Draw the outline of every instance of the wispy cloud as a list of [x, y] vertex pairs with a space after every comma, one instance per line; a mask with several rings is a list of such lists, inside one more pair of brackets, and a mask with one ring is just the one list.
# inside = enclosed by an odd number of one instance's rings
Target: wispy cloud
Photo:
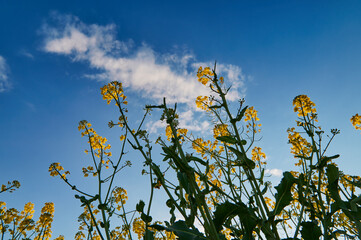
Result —
[[266, 169], [265, 172], [267, 174], [269, 174], [273, 176], [280, 177], [282, 176], [283, 172], [281, 169], [276, 169], [276, 168], [274, 169]]
[[[180, 103], [193, 103], [195, 98], [200, 95], [209, 95], [209, 91], [201, 86], [197, 81], [195, 75], [197, 68], [203, 63], [197, 62], [195, 55], [188, 52], [163, 54], [158, 53], [151, 47], [144, 43], [138, 46], [131, 40], [123, 41], [116, 40], [116, 26], [113, 24], [103, 26], [95, 24], [88, 25], [80, 21], [77, 17], [66, 15], [53, 14], [52, 19], [55, 20], [53, 24], [48, 23], [43, 26], [42, 32], [45, 36], [45, 40], [43, 48], [46, 52], [68, 56], [74, 61], [88, 63], [91, 68], [100, 71], [95, 75], [87, 75], [87, 77], [102, 81], [111, 81], [115, 80], [123, 82], [125, 87], [138, 92], [141, 92], [143, 96], [159, 101], [166, 96], [169, 103], [177, 102]], [[233, 87], [229, 95], [229, 100], [238, 100], [244, 93], [244, 76], [240, 67], [229, 64], [218, 64], [217, 68], [221, 74], [227, 78], [227, 80]]]
[[0, 93], [9, 90], [11, 87], [11, 85], [8, 78], [9, 70], [9, 68], [6, 62], [5, 57], [4, 59], [1, 55], [0, 57]]
[[33, 59], [34, 59], [33, 53], [32, 55], [29, 51], [28, 51], [24, 49], [22, 49], [19, 51], [19, 55], [20, 54], [28, 58]]
[[[189, 131], [196, 132], [205, 133], [211, 129], [210, 123], [198, 114], [194, 112], [192, 108], [187, 110], [179, 113], [179, 125], [181, 128], [185, 128], [189, 130]], [[160, 129], [161, 130], [165, 131], [164, 130], [166, 126], [166, 122], [156, 121], [149, 121], [146, 126], [147, 130], [148, 129], [149, 133], [158, 133]], [[197, 114], [197, 118], [193, 115]]]

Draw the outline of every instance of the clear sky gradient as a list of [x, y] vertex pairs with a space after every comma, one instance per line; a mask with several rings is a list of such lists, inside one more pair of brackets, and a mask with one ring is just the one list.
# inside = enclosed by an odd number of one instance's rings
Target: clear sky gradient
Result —
[[[330, 149], [330, 154], [340, 153], [338, 164], [348, 174], [361, 175], [361, 135], [353, 129], [349, 119], [356, 113], [361, 113], [361, 1], [130, 1], [16, 1], [0, 0], [0, 184], [17, 178], [21, 183], [22, 187], [13, 193], [1, 194], [0, 201], [6, 201], [9, 207], [22, 208], [26, 202], [34, 202], [38, 213], [44, 203], [50, 201], [55, 203], [54, 237], [63, 234], [71, 240], [77, 228], [77, 217], [81, 212], [79, 201], [73, 197], [74, 193], [60, 179], [49, 177], [48, 166], [53, 162], [59, 162], [72, 173], [70, 177], [75, 184], [86, 189], [91, 189], [88, 179], [81, 178], [81, 169], [89, 160], [83, 151], [87, 146], [77, 129], [78, 121], [85, 119], [92, 123], [99, 134], [108, 137], [115, 153], [120, 145], [118, 137], [120, 133], [107, 127], [108, 120], [117, 120], [116, 109], [101, 99], [99, 87], [112, 80], [123, 81], [129, 100], [130, 118], [135, 123], [139, 122], [140, 111], [145, 104], [158, 103], [165, 95], [170, 102], [181, 102], [181, 123], [199, 136], [206, 135], [209, 128], [194, 107], [194, 97], [207, 93], [196, 80], [197, 66], [217, 63], [226, 81], [233, 86], [232, 101], [244, 96], [247, 104], [252, 105], [258, 110], [262, 125], [262, 140], [258, 143], [267, 155], [270, 172], [274, 182], [279, 182], [282, 171], [296, 169], [287, 142], [287, 128], [295, 125], [296, 116], [292, 107], [292, 99], [299, 94], [306, 94], [315, 102], [319, 115], [319, 122], [327, 134], [332, 127], [341, 130]], [[137, 154], [130, 154], [126, 157], [133, 162], [133, 166], [120, 174], [117, 184], [127, 189], [130, 197], [128, 209], [133, 209], [140, 198], [147, 200], [148, 193], [147, 178], [141, 178], [142, 160]], [[155, 137], [163, 133], [162, 126], [157, 120], [160, 113], [154, 112], [147, 125]], [[154, 216], [161, 215], [162, 204], [154, 207]]]

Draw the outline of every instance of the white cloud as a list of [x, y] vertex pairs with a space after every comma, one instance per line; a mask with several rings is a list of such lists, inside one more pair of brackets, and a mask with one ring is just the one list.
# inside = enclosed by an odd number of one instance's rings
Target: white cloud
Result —
[[30, 59], [34, 59], [33, 53], [32, 55], [29, 51], [28, 51], [24, 49], [23, 49], [19, 51], [20, 54]]
[[[179, 118], [179, 127], [188, 129], [189, 131], [196, 132], [205, 133], [210, 130], [211, 130], [211, 126], [210, 123], [202, 118], [201, 114], [197, 113], [196, 113], [191, 109], [188, 110], [183, 112], [178, 112]], [[146, 125], [146, 129], [148, 129], [149, 133], [159, 133], [159, 131], [165, 131], [166, 125], [166, 123], [159, 120], [157, 121], [149, 121]], [[197, 117], [194, 117], [194, 114], [197, 114]]]
[[283, 173], [284, 172], [280, 169], [266, 169], [265, 172], [267, 174], [271, 174], [272, 176], [281, 177]]
[[9, 81], [8, 76], [9, 69], [6, 63], [6, 61], [1, 55], [0, 58], [0, 93], [3, 92], [4, 92], [9, 89], [10, 89], [11, 85]]
[[[201, 86], [196, 79], [196, 72], [201, 63], [196, 61], [194, 55], [189, 53], [173, 54], [160, 54], [144, 43], [140, 46], [135, 47], [133, 40], [125, 41], [120, 41], [116, 39], [116, 26], [112, 24], [104, 26], [96, 25], [98, 24], [86, 25], [74, 16], [53, 14], [57, 23], [52, 25], [44, 25], [42, 31], [45, 36], [44, 51], [51, 53], [65, 55], [70, 57], [74, 61], [87, 62], [92, 69], [99, 70], [99, 74], [86, 76], [95, 79], [105, 81], [121, 81], [126, 88], [142, 93], [142, 96], [159, 101], [165, 97], [169, 103], [177, 102], [180, 103], [194, 103], [194, 99], [200, 95], [209, 95], [210, 93], [207, 89]], [[238, 100], [244, 92], [244, 77], [241, 68], [237, 66], [229, 64], [218, 64], [217, 69], [233, 87], [228, 98], [230, 100]]]

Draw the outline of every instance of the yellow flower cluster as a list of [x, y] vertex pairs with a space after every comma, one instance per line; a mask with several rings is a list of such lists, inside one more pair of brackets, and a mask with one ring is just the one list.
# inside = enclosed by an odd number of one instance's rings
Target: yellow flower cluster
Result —
[[201, 67], [200, 66], [197, 73], [198, 81], [200, 82], [204, 85], [206, 85], [211, 79], [212, 81], [212, 79], [214, 75], [213, 71], [208, 67], [205, 67], [204, 69]]
[[340, 183], [345, 187], [343, 188], [347, 189], [352, 192], [353, 191], [355, 191], [355, 187], [352, 183], [352, 182], [357, 183], [357, 182], [361, 182], [361, 177], [359, 176], [351, 176], [346, 174], [342, 174], [342, 177], [340, 179]]
[[228, 228], [223, 228], [225, 229], [221, 230], [221, 233], [224, 234], [227, 240], [231, 240], [232, 238], [232, 234], [231, 236], [232, 230]]
[[275, 201], [270, 198], [266, 196], [265, 195], [264, 199], [267, 205], [270, 209], [274, 209], [275, 207]]
[[[11, 208], [7, 210], [6, 207], [6, 203], [4, 202], [0, 202], [0, 232], [4, 233], [8, 230], [10, 234], [14, 237], [16, 235], [20, 234], [24, 237], [28, 236], [27, 235], [27, 231], [29, 231], [33, 230], [35, 226], [33, 218], [34, 210], [34, 204], [30, 202], [26, 204], [25, 203], [24, 209], [20, 214], [18, 210]], [[8, 228], [3, 224], [10, 224], [13, 223], [13, 228]]]
[[128, 199], [127, 192], [126, 190], [120, 187], [118, 187], [113, 191], [113, 195], [115, 202], [118, 206], [117, 205], [117, 210], [121, 210], [122, 206], [125, 204]]
[[55, 240], [65, 240], [65, 237], [62, 235], [60, 235], [60, 236], [54, 239]]
[[[95, 240], [99, 240], [103, 239], [101, 237], [95, 229], [94, 226], [98, 225], [98, 227], [101, 223], [101, 220], [96, 220], [96, 215], [100, 212], [99, 209], [95, 208], [93, 204], [90, 204], [90, 210], [87, 205], [86, 207], [85, 205], [83, 213], [79, 216], [78, 221], [80, 222], [79, 231], [75, 234], [75, 239], [78, 240], [86, 239], [86, 234], [82, 231], [86, 231], [88, 234], [88, 238], [90, 238]], [[116, 237], [113, 235], [112, 239], [129, 239], [123, 237], [128, 234], [126, 232], [122, 232], [116, 231], [120, 228], [116, 227], [112, 232], [113, 233], [118, 236]], [[93, 213], [94, 218], [93, 220], [92, 215]], [[93, 231], [90, 230], [93, 229]]]
[[[143, 239], [145, 232], [146, 227], [145, 226], [145, 222], [140, 218], [135, 218], [132, 225], [133, 225], [133, 232], [137, 234], [138, 239]], [[157, 230], [153, 228], [149, 228], [149, 230], [153, 231], [155, 234], [154, 239], [157, 240], [175, 240], [177, 239], [175, 235], [175, 234], [165, 231], [167, 232]], [[150, 225], [155, 224], [162, 224], [162, 222], [158, 221], [155, 222]]]
[[196, 152], [201, 154], [204, 159], [206, 159], [206, 157], [204, 156], [207, 152], [210, 153], [211, 157], [210, 155], [211, 159], [214, 155], [214, 154], [219, 154], [222, 150], [223, 152], [223, 148], [220, 148], [220, 151], [217, 153], [215, 151], [217, 147], [218, 141], [211, 142], [210, 140], [206, 141], [201, 138], [198, 138], [192, 141], [192, 148], [197, 151]]
[[16, 189], [13, 188], [19, 188], [20, 186], [20, 182], [16, 180], [15, 180], [11, 182], [9, 181], [8, 181], [7, 185], [2, 184], [1, 187], [0, 193], [3, 192], [7, 191], [12, 192]]
[[244, 120], [245, 122], [250, 121], [253, 119], [256, 121], [259, 121], [259, 117], [258, 119], [257, 114], [258, 113], [254, 108], [252, 105], [251, 107], [247, 108], [245, 112], [245, 118]]
[[252, 156], [252, 160], [256, 162], [258, 164], [255, 166], [259, 167], [259, 164], [262, 165], [266, 164], [266, 161], [261, 161], [261, 159], [266, 159], [266, 154], [260, 150], [263, 150], [259, 147], [255, 146], [252, 150], [251, 152]]
[[79, 122], [78, 130], [80, 131], [84, 131], [80, 134], [83, 136], [88, 136], [90, 145], [93, 151], [94, 151], [94, 155], [100, 158], [103, 153], [105, 155], [109, 157], [113, 154], [109, 151], [105, 151], [111, 148], [110, 144], [106, 144], [107, 140], [106, 138], [98, 135], [92, 127], [91, 129], [91, 124], [86, 121], [87, 120], [83, 120]]
[[311, 114], [311, 119], [315, 118], [315, 115], [314, 115], [316, 112], [315, 105], [310, 99], [307, 95], [298, 95], [300, 96], [296, 96], [293, 101], [294, 108], [294, 112], [297, 112], [299, 117], [303, 117], [309, 114]]
[[49, 171], [51, 176], [56, 176], [60, 175], [65, 181], [67, 178], [66, 176], [70, 174], [69, 170], [62, 173], [60, 172], [64, 171], [64, 168], [59, 164], [61, 163], [52, 163], [49, 167], [48, 171]]
[[86, 238], [85, 234], [81, 231], [78, 231], [75, 235], [75, 240], [81, 240]]
[[350, 120], [355, 129], [360, 130], [361, 130], [361, 116], [357, 114], [353, 116], [352, 117]]
[[[219, 180], [222, 176], [222, 171], [219, 167], [218, 170], [214, 164], [210, 164], [209, 167], [209, 169], [207, 175], [207, 180], [211, 182], [214, 185], [218, 187], [221, 187], [222, 185], [221, 181]], [[205, 188], [204, 181], [203, 183], [200, 179], [200, 176], [197, 174], [195, 174], [195, 179], [200, 189], [202, 190]], [[208, 204], [212, 203], [213, 204], [215, 200], [218, 202], [215, 198], [214, 200], [212, 196], [209, 198], [207, 198], [207, 202]], [[219, 171], [216, 171], [217, 170]]]
[[253, 133], [256, 133], [261, 131], [262, 130], [258, 128], [262, 126], [262, 124], [256, 122], [260, 120], [258, 117], [258, 111], [255, 110], [253, 106], [247, 108], [245, 112], [245, 116], [244, 121], [247, 122], [246, 128], [248, 129], [247, 132], [248, 133], [252, 130]]
[[[36, 223], [35, 230], [35, 231], [40, 234], [38, 236], [34, 238], [35, 240], [40, 239], [50, 239], [52, 231], [51, 230], [51, 224], [53, 220], [54, 208], [54, 204], [50, 202], [44, 204], [46, 205], [42, 208], [40, 217]], [[32, 209], [33, 208], [33, 204], [32, 206], [28, 206], [28, 209]]]
[[[301, 155], [305, 157], [308, 157], [312, 151], [312, 147], [310, 143], [297, 132], [295, 132], [295, 128], [294, 127], [292, 128], [287, 129], [289, 142], [292, 146], [291, 148], [291, 152], [297, 159], [296, 155]], [[296, 165], [297, 166], [301, 165], [302, 161], [301, 159]]]
[[54, 163], [50, 165], [49, 170], [51, 176], [55, 176], [59, 175], [59, 173], [57, 173], [61, 171], [65, 169], [59, 164], [61, 163]]
[[205, 96], [198, 96], [196, 99], [196, 107], [206, 111], [210, 111], [210, 108], [208, 107], [212, 106], [213, 102], [209, 97]]
[[98, 172], [93, 170], [95, 169], [91, 166], [85, 167], [87, 168], [83, 167], [82, 170], [84, 177], [88, 177], [89, 175], [89, 173], [93, 175], [94, 177], [97, 176], [98, 173], [96, 173]]
[[135, 218], [132, 225], [133, 225], [133, 231], [136, 235], [137, 233], [138, 239], [142, 239], [143, 236], [145, 232], [145, 222], [139, 218]]
[[[315, 174], [315, 175], [312, 176], [312, 181], [315, 186], [318, 186], [319, 182], [320, 184], [320, 188], [321, 192], [327, 194], [327, 184], [328, 186], [327, 181], [328, 181], [325, 174], [322, 174], [320, 179], [319, 176]], [[342, 184], [341, 180], [340, 178], [340, 181]], [[325, 206], [326, 208], [328, 207], [326, 206]]]
[[[178, 137], [182, 140], [184, 140], [184, 136], [186, 136], [188, 132], [188, 130], [184, 128], [185, 129], [180, 128], [178, 129], [177, 130], [177, 137]], [[167, 125], [165, 132], [166, 136], [168, 141], [170, 141], [174, 136], [171, 129], [170, 125]]]
[[219, 124], [215, 125], [215, 126], [213, 130], [214, 137], [215, 139], [220, 136], [229, 136], [230, 134], [228, 130], [228, 125], [226, 124]]
[[113, 99], [115, 100], [117, 105], [118, 105], [118, 101], [120, 103], [127, 104], [127, 101], [125, 101], [126, 97], [123, 92], [123, 90], [122, 83], [115, 81], [113, 81], [108, 84], [103, 86], [101, 89], [101, 93], [103, 97], [103, 99], [107, 101], [108, 105]]
[[128, 227], [127, 225], [123, 225], [122, 227], [119, 226], [115, 227], [115, 229], [110, 232], [111, 239], [122, 240], [126, 240], [131, 239], [130, 235], [129, 234]]
[[[33, 239], [49, 239], [51, 236], [51, 224], [53, 219], [54, 207], [54, 203], [45, 203], [45, 205], [42, 209], [39, 219], [36, 223], [33, 219], [34, 209], [34, 204], [30, 202], [25, 204], [24, 209], [19, 213], [18, 209], [11, 208], [6, 210], [6, 203], [0, 201], [0, 231], [3, 235], [7, 232], [9, 233], [12, 239], [28, 239], [26, 235], [33, 235]], [[62, 236], [60, 236], [56, 239], [60, 240]], [[13, 226], [11, 227], [7, 224], [12, 224]]]
[[91, 213], [95, 216], [96, 215], [100, 212], [99, 211], [98, 209], [94, 209], [94, 205], [92, 204], [90, 204], [91, 214], [87, 205], [83, 207], [84, 210], [82, 214], [78, 217], [80, 223], [79, 230], [83, 231], [84, 230], [88, 227], [91, 226], [95, 226], [95, 223], [92, 218]]

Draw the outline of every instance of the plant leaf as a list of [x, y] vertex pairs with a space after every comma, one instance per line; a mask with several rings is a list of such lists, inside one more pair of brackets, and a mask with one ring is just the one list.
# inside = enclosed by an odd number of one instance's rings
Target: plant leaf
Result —
[[302, 222], [301, 225], [302, 226], [301, 235], [304, 240], [314, 240], [319, 239], [322, 234], [322, 233], [319, 227], [313, 222]]
[[237, 142], [237, 141], [234, 137], [230, 136], [219, 136], [215, 138], [217, 139], [217, 140], [231, 144], [236, 144]]
[[244, 238], [242, 239], [247, 240], [254, 239], [252, 233], [257, 224], [258, 219], [254, 213], [252, 209], [248, 208], [244, 203], [240, 202], [236, 204], [227, 201], [216, 206], [216, 210], [214, 213], [214, 217], [213, 221], [218, 233], [222, 230], [223, 226], [226, 222], [230, 222], [235, 216], [238, 216], [240, 220], [243, 224], [245, 229]]
[[203, 234], [196, 229], [192, 229], [188, 228], [185, 222], [185, 221], [180, 220], [168, 227], [163, 226], [156, 224], [149, 226], [151, 227], [161, 231], [164, 230], [169, 232], [173, 232], [178, 238], [180, 240], [206, 240], [206, 239]]
[[274, 215], [278, 215], [291, 201], [293, 199], [291, 193], [291, 188], [293, 185], [298, 180], [289, 172], [284, 172], [283, 174], [283, 178], [280, 183], [276, 188], [277, 192], [275, 195], [276, 200], [275, 207], [272, 213]]
[[255, 162], [250, 159], [247, 158], [247, 156], [236, 149], [232, 147], [229, 146], [228, 148], [237, 156], [237, 160], [235, 161], [233, 165], [236, 166], [241, 166], [247, 169], [254, 169], [255, 167]]

